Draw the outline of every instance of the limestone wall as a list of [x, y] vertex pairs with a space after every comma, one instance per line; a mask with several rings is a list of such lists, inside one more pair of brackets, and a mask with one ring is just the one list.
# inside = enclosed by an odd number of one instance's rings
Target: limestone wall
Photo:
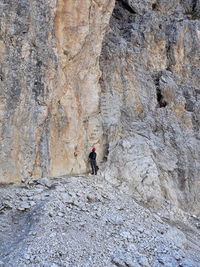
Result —
[[[0, 183], [14, 182], [32, 177], [51, 176], [58, 176], [71, 173], [79, 173], [87, 171], [87, 156], [92, 146], [100, 147], [102, 132], [102, 124], [99, 115], [99, 96], [100, 88], [98, 82], [100, 76], [99, 63], [98, 59], [101, 51], [102, 39], [107, 28], [115, 0], [100, 0], [96, 1], [88, 0], [81, 1], [67, 0], [49, 0], [11, 1], [3, 0], [0, 4], [1, 19], [0, 24], [0, 136]], [[98, 156], [101, 158], [101, 149]]]
[[198, 1], [152, 1], [124, 1], [117, 1], [111, 20], [111, 29], [105, 37], [100, 61], [103, 74], [101, 80], [102, 91], [101, 100], [101, 109], [104, 122], [104, 132], [107, 137], [108, 151], [108, 161], [105, 176], [111, 183], [134, 195], [137, 199], [153, 206], [159, 205], [165, 201], [171, 201], [179, 206], [192, 209], [198, 211], [200, 180], [200, 134], [199, 130], [200, 122], [200, 73], [200, 48], [199, 37], [200, 21], [198, 5]]

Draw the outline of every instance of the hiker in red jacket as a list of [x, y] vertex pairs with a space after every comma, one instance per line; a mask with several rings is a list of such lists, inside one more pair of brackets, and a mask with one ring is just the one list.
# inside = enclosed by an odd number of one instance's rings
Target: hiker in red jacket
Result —
[[92, 152], [90, 152], [89, 157], [91, 165], [92, 171], [92, 173], [90, 174], [95, 175], [93, 174], [97, 175], [97, 171], [96, 158], [97, 155], [95, 151], [96, 151], [96, 148], [92, 148]]

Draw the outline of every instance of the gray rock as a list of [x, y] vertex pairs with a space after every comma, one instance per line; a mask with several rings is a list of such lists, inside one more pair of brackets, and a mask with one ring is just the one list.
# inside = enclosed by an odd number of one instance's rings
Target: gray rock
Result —
[[104, 39], [100, 63], [102, 73], [101, 84], [102, 89], [101, 100], [101, 110], [106, 136], [106, 141], [109, 151], [107, 158], [107, 167], [104, 174], [107, 181], [118, 186], [122, 183], [127, 183], [127, 191], [131, 190], [134, 197], [146, 204], [156, 207], [162, 204], [166, 198], [170, 201], [187, 209], [195, 209], [198, 213], [199, 207], [199, 185], [198, 180], [200, 169], [199, 159], [200, 155], [199, 132], [199, 99], [195, 93], [200, 81], [200, 76], [197, 70], [199, 66], [199, 55], [200, 47], [197, 34], [200, 22], [194, 11], [200, 1], [196, 1], [194, 7], [191, 0], [183, 1], [174, 0], [169, 2], [165, 0], [149, 1], [122, 0], [117, 2], [110, 23], [111, 28]]
[[141, 255], [138, 259], [137, 259], [140, 266], [146, 267], [150, 267], [149, 261], [148, 261], [147, 257]]
[[[156, 213], [156, 220], [153, 211], [135, 202], [131, 195], [127, 195], [118, 188], [113, 187], [103, 179], [101, 188], [92, 177], [85, 176], [86, 179], [79, 184], [79, 180], [84, 178], [77, 178], [75, 183], [70, 181], [64, 192], [60, 192], [60, 188], [62, 181], [57, 182], [59, 186], [54, 188], [51, 196], [47, 198], [42, 198], [44, 191], [38, 192], [37, 187], [32, 189], [32, 194], [40, 195], [35, 206], [26, 209], [26, 205], [30, 200], [24, 202], [24, 212], [20, 212], [15, 209], [6, 209], [4, 213], [0, 215], [0, 256], [6, 263], [3, 267], [32, 265], [35, 266], [51, 266], [53, 263], [63, 267], [66, 266], [131, 266], [137, 267], [142, 266], [150, 267], [162, 265], [169, 266], [175, 266], [180, 263], [187, 264], [183, 257], [183, 254], [189, 263], [197, 265], [200, 261], [198, 257], [199, 251], [199, 244], [198, 233], [195, 224], [197, 219], [184, 212], [172, 207], [170, 203], [165, 202], [165, 208]], [[19, 196], [25, 196], [29, 189], [22, 190], [20, 186], [14, 191], [11, 185], [5, 190], [10, 193], [13, 205], [17, 207], [23, 204], [23, 200], [19, 200]], [[88, 202], [87, 194], [93, 191], [95, 196], [108, 196], [102, 201]], [[64, 199], [68, 200], [68, 196], [72, 198], [74, 204], [65, 203]], [[0, 194], [3, 199], [5, 193], [0, 187]], [[82, 206], [87, 208], [83, 211]]]
[[186, 259], [182, 259], [179, 264], [180, 267], [199, 267], [200, 265], [200, 263], [199, 262], [195, 262], [189, 259], [185, 258]]
[[29, 260], [31, 259], [29, 258], [31, 258], [29, 254], [25, 254], [23, 257], [24, 259]]
[[123, 267], [125, 266], [125, 264], [122, 260], [117, 258], [113, 258], [111, 262], [116, 266]]
[[[82, 1], [26, 0], [2, 0], [0, 4], [1, 23], [0, 36], [0, 182], [7, 183], [23, 178], [23, 185], [0, 187], [0, 258], [4, 267], [24, 267], [55, 266], [64, 267], [93, 266], [97, 267], [108, 266], [188, 266], [200, 266], [200, 242], [198, 224], [198, 217], [191, 217], [190, 213], [199, 215], [200, 131], [200, 85], [199, 58], [200, 52], [199, 31], [200, 27], [199, 14], [200, 6], [199, 1], [183, 0], [116, 0], [115, 7], [108, 27], [114, 1], [108, 0]], [[97, 144], [98, 158], [102, 165], [98, 176], [81, 175], [63, 176], [63, 174], [88, 172], [87, 159], [88, 148]], [[63, 178], [51, 179], [46, 178], [55, 174]], [[102, 44], [102, 35], [108, 30]]]
[[111, 223], [117, 225], [122, 225], [124, 222], [123, 218], [122, 218], [119, 216], [110, 216], [106, 219]]
[[51, 182], [53, 181], [47, 178], [40, 178], [42, 179], [38, 179], [37, 182], [37, 183], [47, 187], [50, 188], [54, 185], [55, 185], [55, 181], [53, 182]]
[[23, 211], [29, 209], [30, 209], [31, 206], [29, 202], [24, 202], [18, 206], [17, 209]]
[[167, 267], [173, 267], [177, 265], [177, 263], [176, 259], [169, 255], [168, 255], [162, 254], [164, 255], [160, 255], [157, 259], [158, 262], [163, 265]]

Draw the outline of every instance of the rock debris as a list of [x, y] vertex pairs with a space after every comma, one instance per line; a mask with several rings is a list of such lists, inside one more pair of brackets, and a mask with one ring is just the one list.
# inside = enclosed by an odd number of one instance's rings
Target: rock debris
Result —
[[149, 267], [169, 266], [174, 267], [195, 267], [200, 266], [200, 247], [199, 230], [196, 224], [200, 222], [198, 216], [193, 216], [167, 204], [158, 210], [154, 210], [136, 202], [132, 196], [124, 193], [120, 187], [115, 187], [109, 183], [101, 176], [89, 176], [85, 175], [56, 179], [48, 179], [44, 178], [34, 181], [29, 185], [13, 185], [0, 188], [0, 265], [4, 267], [80, 267], [93, 266], [100, 267], [125, 266], [138, 267], [142, 266]]

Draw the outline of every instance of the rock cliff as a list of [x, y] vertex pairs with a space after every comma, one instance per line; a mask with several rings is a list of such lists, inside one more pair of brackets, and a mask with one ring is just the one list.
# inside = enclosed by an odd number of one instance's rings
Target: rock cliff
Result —
[[107, 168], [105, 174], [106, 179], [115, 185], [124, 187], [125, 192], [133, 192], [136, 198], [150, 204], [159, 205], [166, 200], [170, 200], [178, 206], [184, 207], [198, 211], [200, 176], [200, 137], [199, 133], [200, 119], [200, 77], [199, 73], [200, 63], [200, 22], [199, 1], [147, 1], [127, 1], [117, 1], [110, 23], [110, 30], [104, 40], [100, 63], [102, 72], [101, 83], [102, 90], [101, 99], [101, 111], [104, 124], [104, 133], [109, 154]]
[[99, 68], [99, 56], [101, 51], [102, 39], [107, 28], [114, 4], [114, 0], [99, 0], [93, 1], [87, 0], [83, 2], [71, 0], [57, 0], [11, 1], [3, 0], [0, 4], [1, 23], [0, 34], [0, 57], [1, 61], [0, 72], [0, 170], [0, 183], [16, 182], [29, 177], [59, 176], [64, 174], [85, 172], [87, 168], [87, 155], [92, 145], [100, 147], [102, 136], [102, 125], [99, 110], [99, 99], [100, 87], [98, 81], [101, 74]]
[[10, 1], [2, 0], [0, 4], [0, 142], [0, 183], [9, 183], [39, 177], [55, 177], [75, 173], [85, 173], [88, 169], [87, 155], [94, 144], [98, 149], [98, 160], [104, 162], [105, 169], [103, 173], [107, 181], [146, 203], [158, 206], [167, 201], [171, 201], [178, 206], [197, 212], [200, 186], [200, 136], [199, 132], [200, 108], [200, 44], [200, 2], [189, 0], [156, 0], [139, 1], [131, 0], [87, 0], [83, 1], [65, 0]]
[[[0, 267], [63, 267], [97, 266], [196, 267], [200, 266], [200, 215], [199, 211], [200, 195], [200, 10], [200, 0], [194, 0], [12, 0], [0, 0]], [[92, 146], [97, 146], [99, 172], [97, 176], [88, 175], [88, 155]], [[11, 186], [1, 184], [22, 182]]]

